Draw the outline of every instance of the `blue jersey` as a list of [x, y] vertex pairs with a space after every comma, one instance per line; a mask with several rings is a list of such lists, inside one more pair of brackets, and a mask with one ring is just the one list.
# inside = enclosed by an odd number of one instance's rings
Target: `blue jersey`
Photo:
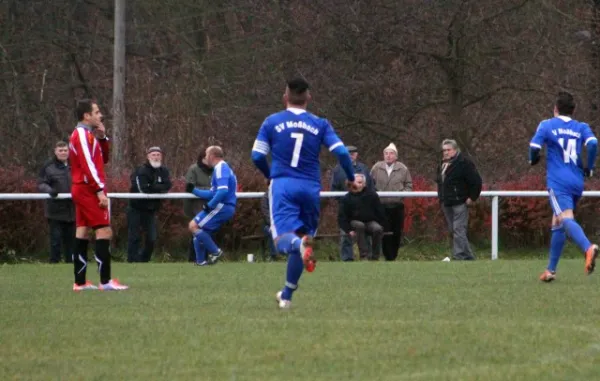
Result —
[[582, 193], [584, 186], [583, 167], [581, 157], [582, 147], [589, 142], [596, 139], [588, 124], [577, 121], [565, 116], [560, 116], [540, 122], [536, 132], [530, 143], [531, 147], [542, 149], [544, 143], [547, 147], [547, 186], [554, 191], [578, 195]]
[[271, 115], [263, 122], [252, 150], [266, 155], [271, 151], [272, 163], [270, 175], [271, 179], [287, 177], [314, 181], [320, 183], [320, 165], [319, 156], [322, 144], [332, 151], [343, 144], [327, 120], [316, 116], [302, 109], [288, 108], [288, 109]]
[[214, 168], [214, 169], [211, 181], [211, 191], [213, 195], [219, 190], [226, 190], [227, 194], [222, 201], [223, 204], [235, 206], [237, 199], [236, 195], [237, 187], [237, 179], [231, 168], [229, 166], [225, 161], [220, 161]]

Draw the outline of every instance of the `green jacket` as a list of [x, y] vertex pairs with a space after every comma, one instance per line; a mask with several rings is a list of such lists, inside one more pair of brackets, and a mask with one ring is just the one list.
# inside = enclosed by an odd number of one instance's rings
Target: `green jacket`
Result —
[[[193, 183], [198, 189], [210, 189], [211, 185], [211, 176], [212, 170], [202, 164], [203, 169], [197, 164], [192, 164], [189, 168], [185, 175], [186, 183]], [[201, 210], [205, 201], [200, 199], [184, 199], [184, 214], [190, 219], [194, 218]]]

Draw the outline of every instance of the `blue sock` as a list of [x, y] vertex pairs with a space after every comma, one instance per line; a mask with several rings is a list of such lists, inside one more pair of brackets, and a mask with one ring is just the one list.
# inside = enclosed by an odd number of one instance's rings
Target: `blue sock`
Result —
[[214, 254], [218, 253], [219, 249], [212, 239], [212, 237], [206, 231], [200, 230], [200, 231], [196, 233], [196, 238], [201, 239], [199, 240], [203, 243], [206, 250], [209, 254]]
[[567, 234], [580, 249], [585, 253], [591, 245], [590, 241], [589, 241], [580, 225], [573, 219], [569, 218], [565, 218], [562, 223]]
[[286, 283], [282, 292], [282, 298], [286, 300], [291, 300], [293, 292], [297, 289], [299, 280], [304, 269], [303, 261], [300, 255], [300, 250], [301, 240], [296, 234], [288, 233], [279, 237], [277, 244], [277, 249], [280, 253], [287, 254], [288, 256], [286, 279]]
[[206, 261], [206, 251], [205, 247], [202, 242], [199, 238], [196, 233], [194, 236], [193, 241], [196, 257], [196, 263], [201, 263], [205, 261]]
[[550, 246], [549, 263], [547, 269], [552, 272], [555, 272], [566, 240], [566, 236], [565, 231], [562, 225], [560, 225], [552, 228], [552, 233]]

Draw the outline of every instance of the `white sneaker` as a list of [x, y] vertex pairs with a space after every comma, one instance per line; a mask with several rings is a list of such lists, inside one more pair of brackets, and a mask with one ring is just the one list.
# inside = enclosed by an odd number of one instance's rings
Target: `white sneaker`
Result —
[[278, 303], [280, 309], [287, 309], [291, 308], [291, 301], [282, 299], [282, 291], [278, 291], [276, 295], [276, 300]]
[[74, 283], [73, 287], [73, 291], [81, 291], [92, 290], [96, 290], [99, 288], [93, 284], [92, 283], [92, 282], [88, 280], [84, 285], [79, 285], [75, 283]]
[[111, 279], [108, 283], [99, 285], [99, 290], [106, 291], [115, 291], [126, 290], [130, 287], [129, 286], [120, 284], [117, 279]]
[[446, 257], [441, 261], [444, 262], [449, 262], [452, 260], [448, 257]]

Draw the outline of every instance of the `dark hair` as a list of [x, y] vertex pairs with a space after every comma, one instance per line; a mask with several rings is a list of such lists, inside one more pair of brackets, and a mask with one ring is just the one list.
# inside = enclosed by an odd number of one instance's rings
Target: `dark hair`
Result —
[[59, 141], [55, 144], [55, 148], [69, 147], [68, 146], [68, 144], [64, 141]]
[[308, 83], [305, 79], [298, 77], [292, 79], [287, 82], [288, 94], [288, 102], [293, 105], [303, 105], [307, 102], [308, 98], [308, 91], [310, 87]]
[[205, 156], [206, 149], [205, 147], [201, 147], [200, 152], [197, 158], [197, 163], [199, 166], [202, 162]]
[[560, 115], [571, 116], [575, 109], [575, 102], [573, 97], [571, 93], [564, 91], [558, 93], [555, 105], [559, 114]]
[[91, 113], [93, 109], [93, 105], [97, 103], [96, 102], [90, 99], [83, 99], [85, 100], [80, 100], [77, 102], [76, 111], [76, 116], [78, 121], [83, 121], [85, 113]]

